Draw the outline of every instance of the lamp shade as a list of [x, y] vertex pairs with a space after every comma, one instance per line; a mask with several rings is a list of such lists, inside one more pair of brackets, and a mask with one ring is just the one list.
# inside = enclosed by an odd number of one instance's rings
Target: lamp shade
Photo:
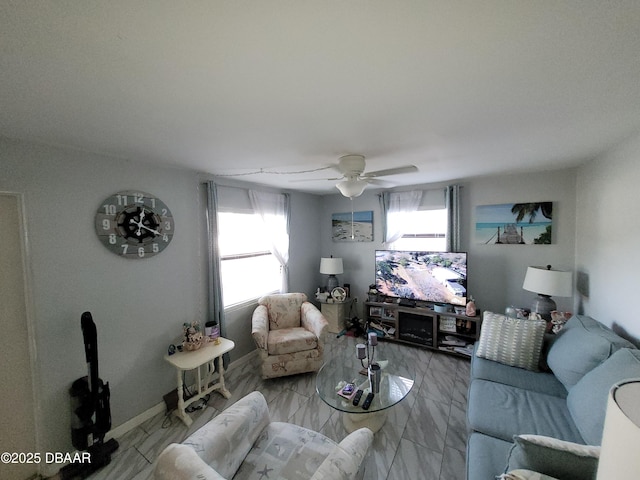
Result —
[[343, 196], [351, 198], [360, 196], [363, 192], [366, 186], [367, 186], [367, 182], [357, 179], [350, 179], [343, 181], [339, 182], [336, 186]]
[[321, 274], [333, 275], [342, 274], [343, 272], [343, 265], [342, 258], [336, 258], [330, 257], [332, 258], [321, 258], [320, 269]]
[[554, 270], [549, 266], [545, 267], [541, 266], [529, 266], [527, 270], [523, 286], [523, 289], [539, 294], [551, 296], [568, 297], [572, 296], [572, 273], [564, 271]]
[[638, 447], [640, 443], [640, 379], [629, 379], [621, 382], [613, 386], [609, 394], [603, 433], [602, 444], [597, 475], [597, 480], [625, 479], [640, 478], [640, 455], [638, 455]]

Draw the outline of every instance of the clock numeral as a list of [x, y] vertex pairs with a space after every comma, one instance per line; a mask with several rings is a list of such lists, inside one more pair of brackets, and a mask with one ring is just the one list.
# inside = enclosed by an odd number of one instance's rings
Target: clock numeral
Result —
[[127, 195], [121, 195], [120, 194], [116, 195], [116, 197], [119, 205], [127, 205]]
[[159, 250], [159, 245], [157, 243], [153, 243], [152, 246], [152, 251], [153, 253], [157, 253], [161, 250]]
[[134, 203], [144, 203], [144, 197], [143, 195], [139, 193], [135, 193], [134, 196]]
[[162, 211], [162, 216], [167, 216], [168, 212], [168, 209], [166, 208], [164, 208], [160, 211]]
[[109, 244], [114, 245], [116, 244], [117, 240], [117, 238], [115, 234], [110, 234], [109, 237]]
[[169, 242], [169, 236], [167, 234], [163, 234], [162, 239], [165, 242]]
[[143, 258], [145, 255], [145, 251], [144, 247], [139, 247], [138, 250], [138, 257]]
[[167, 221], [165, 221], [164, 224], [164, 229], [169, 231], [170, 229], [171, 231], [171, 222]]
[[151, 206], [154, 210], [156, 207], [156, 199], [154, 198], [149, 198], [150, 204], [151, 202]]
[[112, 204], [106, 204], [104, 205], [103, 205], [105, 212], [105, 214], [110, 215], [115, 215], [116, 213], [116, 205]]
[[129, 245], [125, 243], [121, 245], [123, 252], [122, 250], [122, 255], [126, 255], [128, 251], [128, 247]]
[[102, 226], [103, 230], [109, 230], [111, 227], [111, 223], [109, 219], [103, 219], [102, 222]]

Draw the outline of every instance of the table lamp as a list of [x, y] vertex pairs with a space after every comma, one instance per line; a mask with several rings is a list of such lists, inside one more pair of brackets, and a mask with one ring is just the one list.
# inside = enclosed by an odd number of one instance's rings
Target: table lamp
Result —
[[597, 473], [597, 480], [626, 479], [639, 478], [640, 472], [640, 455], [638, 455], [638, 445], [640, 445], [640, 379], [629, 379], [618, 383], [612, 387], [609, 394], [607, 405], [600, 456]]
[[338, 281], [335, 275], [343, 273], [343, 265], [342, 258], [335, 258], [331, 257], [329, 258], [321, 258], [320, 269], [320, 273], [323, 274], [329, 275], [326, 287], [328, 292], [331, 292], [331, 290], [339, 285]]
[[527, 270], [523, 286], [524, 289], [538, 294], [531, 307], [531, 311], [539, 314], [544, 320], [551, 320], [551, 312], [557, 308], [555, 301], [550, 296], [568, 297], [572, 296], [572, 272], [553, 270], [550, 264], [545, 267], [539, 266], [529, 266]]

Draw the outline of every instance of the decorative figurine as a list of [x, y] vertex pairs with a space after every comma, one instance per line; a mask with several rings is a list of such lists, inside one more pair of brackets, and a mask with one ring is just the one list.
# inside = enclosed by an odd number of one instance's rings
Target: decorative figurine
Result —
[[466, 315], [471, 317], [475, 317], [476, 315], [476, 307], [475, 302], [472, 296], [469, 296], [469, 301], [466, 306]]

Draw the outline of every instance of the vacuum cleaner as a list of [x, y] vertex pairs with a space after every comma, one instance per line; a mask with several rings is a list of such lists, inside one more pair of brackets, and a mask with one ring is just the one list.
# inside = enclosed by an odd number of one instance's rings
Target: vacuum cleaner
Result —
[[71, 399], [71, 432], [72, 444], [76, 449], [89, 452], [91, 462], [75, 463], [70, 464], [60, 469], [60, 479], [65, 480], [80, 478], [85, 478], [95, 471], [110, 463], [112, 453], [119, 447], [118, 443], [114, 438], [104, 443], [104, 437], [111, 427], [110, 396], [109, 384], [99, 378], [98, 365], [97, 330], [90, 312], [84, 312], [81, 317], [81, 326], [83, 335], [88, 375], [74, 381], [69, 391]]

